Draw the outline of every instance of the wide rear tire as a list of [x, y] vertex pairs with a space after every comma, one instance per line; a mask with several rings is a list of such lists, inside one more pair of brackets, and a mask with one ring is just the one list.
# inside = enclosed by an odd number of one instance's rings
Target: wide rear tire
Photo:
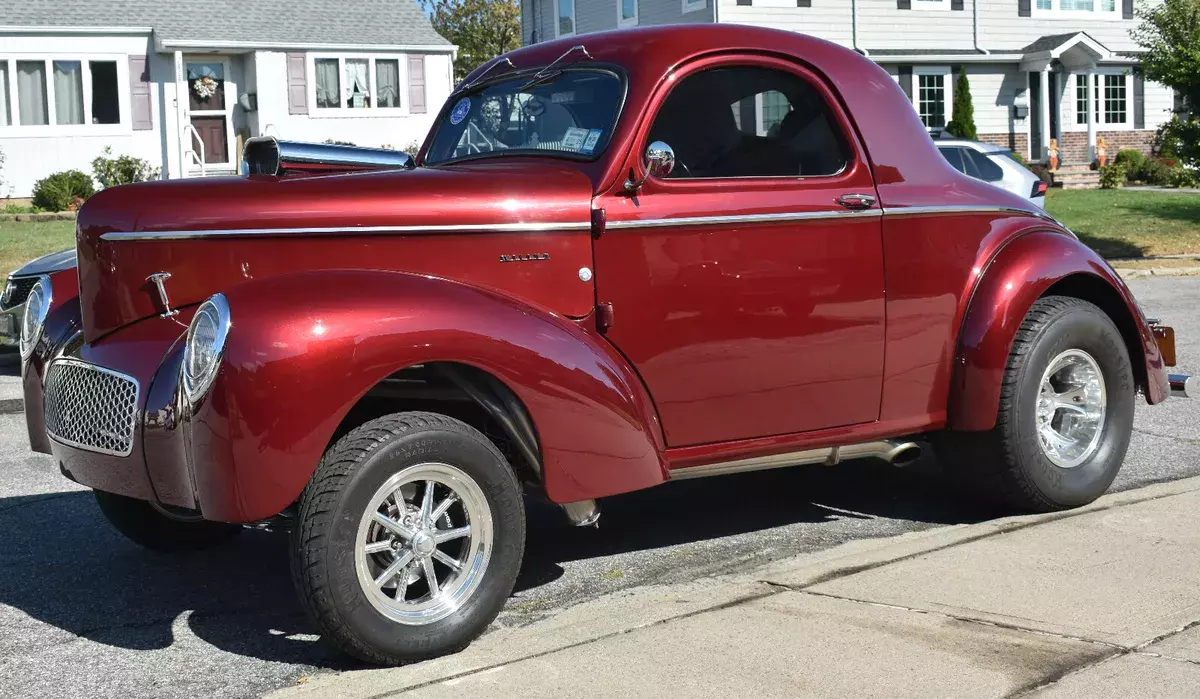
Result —
[[504, 457], [488, 439], [467, 424], [435, 413], [407, 412], [377, 418], [351, 431], [328, 450], [303, 493], [292, 545], [292, 572], [303, 605], [326, 639], [351, 656], [373, 664], [396, 665], [455, 652], [465, 647], [494, 620], [513, 590], [525, 547], [525, 515], [521, 487]]
[[951, 479], [970, 493], [1022, 511], [1045, 512], [1072, 508], [1092, 502], [1108, 489], [1122, 464], [1131, 437], [1136, 387], [1126, 344], [1112, 320], [1097, 306], [1077, 298], [1049, 296], [1038, 300], [1028, 313], [1013, 342], [1003, 379], [996, 426], [988, 432], [946, 432], [935, 441], [938, 457]]

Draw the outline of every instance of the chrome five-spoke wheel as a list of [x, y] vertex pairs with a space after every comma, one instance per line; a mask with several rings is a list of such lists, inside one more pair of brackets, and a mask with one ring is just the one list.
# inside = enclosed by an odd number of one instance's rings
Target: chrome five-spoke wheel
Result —
[[474, 592], [485, 574], [492, 550], [492, 520], [484, 494], [477, 484], [458, 468], [444, 463], [421, 463], [397, 473], [378, 489], [361, 519], [356, 540], [355, 562], [358, 580], [371, 604], [383, 615], [402, 624], [421, 625], [437, 621], [455, 612]]
[[1039, 444], [1048, 460], [1062, 468], [1074, 468], [1088, 460], [1095, 452], [1101, 442], [1106, 412], [1106, 392], [1103, 374], [1096, 360], [1089, 353], [1076, 349], [1070, 349], [1059, 354], [1050, 362], [1041, 378], [1036, 417]]

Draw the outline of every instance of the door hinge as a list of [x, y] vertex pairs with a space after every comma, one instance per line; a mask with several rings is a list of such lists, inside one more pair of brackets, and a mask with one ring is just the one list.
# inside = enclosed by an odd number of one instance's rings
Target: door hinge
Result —
[[601, 302], [596, 307], [596, 317], [597, 327], [600, 332], [605, 332], [612, 327], [614, 320], [614, 315], [613, 304], [610, 302]]
[[604, 233], [606, 226], [606, 210], [603, 208], [596, 208], [591, 210], [591, 230], [593, 239], [598, 239]]

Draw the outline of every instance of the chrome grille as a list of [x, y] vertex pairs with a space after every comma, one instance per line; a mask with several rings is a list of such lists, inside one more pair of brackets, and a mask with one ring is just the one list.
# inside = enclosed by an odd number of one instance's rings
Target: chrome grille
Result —
[[30, 277], [9, 277], [2, 296], [0, 296], [0, 307], [6, 310], [25, 303], [30, 293], [40, 277], [36, 276]]
[[73, 359], [58, 359], [50, 365], [45, 381], [45, 421], [48, 434], [57, 441], [83, 449], [120, 456], [131, 454], [136, 429], [139, 386], [135, 379], [113, 371]]

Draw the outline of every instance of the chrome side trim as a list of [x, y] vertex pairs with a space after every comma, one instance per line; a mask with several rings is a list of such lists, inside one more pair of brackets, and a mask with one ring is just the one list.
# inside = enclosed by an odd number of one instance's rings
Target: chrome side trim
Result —
[[486, 224], [462, 225], [404, 226], [301, 228], [221, 229], [178, 231], [110, 232], [101, 235], [101, 240], [109, 241], [181, 240], [217, 237], [311, 237], [329, 235], [403, 235], [429, 233], [435, 234], [505, 232], [580, 231], [591, 230], [591, 221], [578, 222]]
[[955, 214], [970, 213], [1005, 213], [1029, 215], [1053, 221], [1055, 219], [1046, 212], [1014, 207], [979, 205], [937, 205], [933, 206], [917, 206], [893, 208], [883, 208], [883, 215], [889, 217], [923, 215]]
[[846, 460], [872, 457], [881, 459], [897, 466], [907, 465], [920, 456], [921, 446], [915, 442], [900, 440], [883, 440], [828, 448], [819, 448], [781, 454], [708, 464], [672, 470], [668, 473], [670, 480], [688, 479], [814, 464], [835, 465]]
[[638, 219], [606, 222], [606, 230], [668, 227], [765, 223], [831, 219], [843, 219], [881, 216], [883, 212], [880, 208], [860, 211], [840, 211], [836, 210], [805, 212], [796, 212], [718, 216], [686, 217], [655, 219]]

